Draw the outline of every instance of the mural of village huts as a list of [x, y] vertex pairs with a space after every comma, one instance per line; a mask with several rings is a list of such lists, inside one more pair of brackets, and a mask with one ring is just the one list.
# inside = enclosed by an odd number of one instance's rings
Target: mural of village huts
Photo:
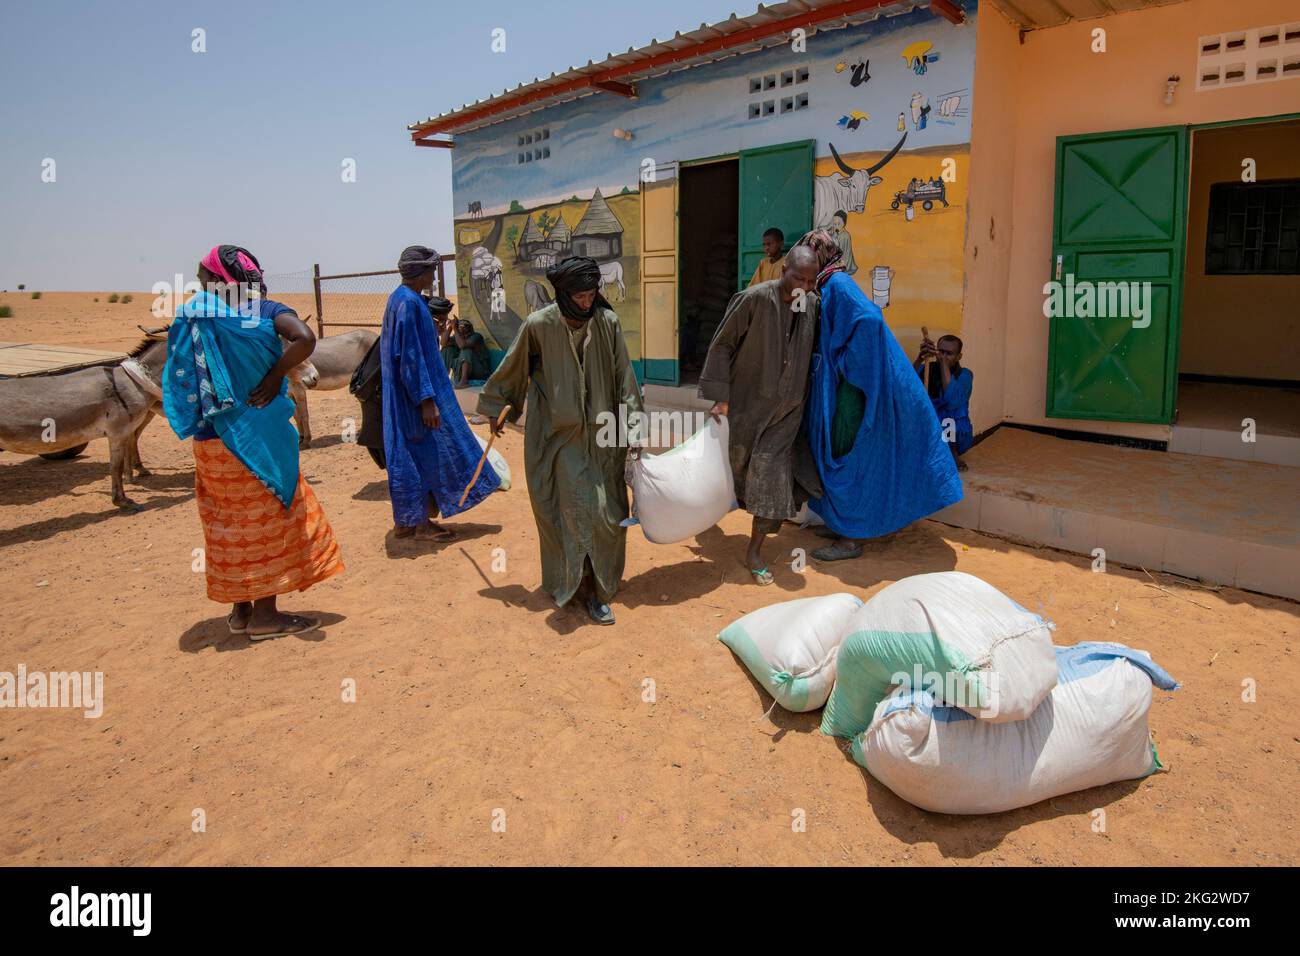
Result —
[[569, 199], [526, 208], [514, 200], [504, 212], [486, 215], [480, 208], [457, 221], [456, 240], [458, 285], [466, 294], [461, 313], [487, 332], [492, 347], [504, 351], [513, 340], [527, 315], [553, 302], [553, 292], [545, 277], [546, 271], [569, 256], [588, 256], [600, 263], [603, 293], [617, 312], [633, 359], [639, 357], [640, 307], [639, 280], [640, 196], [629, 186], [608, 197], [597, 187], [585, 201], [575, 193]]

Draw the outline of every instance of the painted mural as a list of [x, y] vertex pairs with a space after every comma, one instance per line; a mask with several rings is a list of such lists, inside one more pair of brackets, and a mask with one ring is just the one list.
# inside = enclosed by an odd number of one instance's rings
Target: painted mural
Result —
[[512, 342], [525, 316], [552, 302], [552, 291], [544, 276], [547, 270], [570, 255], [591, 257], [601, 265], [602, 292], [621, 317], [630, 350], [639, 339], [637, 325], [629, 329], [625, 318], [640, 316], [639, 266], [640, 196], [632, 186], [623, 186], [607, 197], [599, 187], [584, 199], [575, 194], [565, 201], [526, 207], [512, 200], [504, 212], [489, 214], [480, 209], [456, 222], [457, 280], [462, 303], [461, 314], [487, 333], [490, 347], [503, 350]]
[[973, 12], [960, 27], [919, 9], [907, 14], [810, 36], [804, 53], [779, 47], [638, 83], [636, 100], [598, 94], [456, 137], [452, 184], [458, 207], [467, 211], [455, 222], [459, 284], [474, 306], [464, 310], [501, 350], [512, 340], [525, 315], [551, 300], [544, 270], [567, 254], [589, 255], [601, 262], [606, 295], [619, 313], [633, 359], [640, 358], [640, 174], [644, 168], [811, 138], [815, 142], [814, 223], [836, 235], [854, 280], [878, 303], [906, 348], [911, 348], [924, 325], [934, 334], [960, 331], [963, 259], [976, 25]]
[[836, 146], [831, 157], [817, 159], [815, 220], [836, 237], [849, 273], [881, 309], [891, 328], [908, 351], [920, 344], [922, 326], [935, 334], [960, 333], [969, 156], [968, 146], [945, 146], [886, 153], [840, 153]]

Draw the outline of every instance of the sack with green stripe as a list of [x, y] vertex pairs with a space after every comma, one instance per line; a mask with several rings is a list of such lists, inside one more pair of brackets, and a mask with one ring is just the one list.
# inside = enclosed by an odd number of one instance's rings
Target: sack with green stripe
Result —
[[1161, 767], [1147, 726], [1153, 686], [1167, 691], [1179, 688], [1177, 682], [1145, 653], [1117, 643], [1087, 643], [1054, 649], [1060, 677], [1056, 687], [1026, 721], [1008, 724], [975, 719], [960, 709], [937, 705], [927, 692], [901, 689], [878, 706], [870, 727], [852, 741], [853, 758], [900, 797], [921, 808], [939, 813], [970, 814], [1001, 812], [1076, 791], [1151, 774]]
[[835, 681], [836, 654], [845, 625], [864, 602], [851, 594], [841, 593], [828, 596], [801, 599], [770, 605], [746, 615], [724, 629], [718, 636], [742, 661], [754, 677], [783, 708], [796, 712], [815, 710], [824, 704]]
[[853, 737], [870, 726], [877, 706], [897, 686], [927, 691], [941, 704], [960, 708], [979, 718], [1000, 723], [1026, 719], [1057, 683], [1057, 669], [1050, 635], [1053, 626], [978, 578], [961, 572], [943, 572], [907, 577], [881, 590], [854, 614], [843, 637], [837, 661], [837, 680], [823, 715], [821, 732], [838, 737]]

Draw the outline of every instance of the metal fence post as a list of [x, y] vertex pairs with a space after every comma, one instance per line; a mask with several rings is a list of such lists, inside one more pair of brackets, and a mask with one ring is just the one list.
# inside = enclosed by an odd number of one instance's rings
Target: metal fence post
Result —
[[318, 337], [324, 337], [323, 310], [321, 288], [321, 276], [319, 263], [315, 263], [313, 269], [313, 281], [318, 329]]

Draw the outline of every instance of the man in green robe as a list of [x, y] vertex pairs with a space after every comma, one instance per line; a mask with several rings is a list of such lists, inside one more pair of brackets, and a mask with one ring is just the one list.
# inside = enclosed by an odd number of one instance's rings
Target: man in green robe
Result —
[[817, 258], [810, 248], [797, 246], [786, 256], [783, 277], [753, 285], [733, 297], [712, 341], [699, 381], [699, 396], [714, 402], [710, 414], [728, 419], [729, 452], [738, 503], [754, 518], [745, 562], [757, 584], [770, 585], [775, 579], [760, 557], [764, 537], [776, 533], [784, 519], [793, 518], [809, 493], [820, 493], [820, 487], [808, 487], [809, 466], [797, 468], [796, 453], [817, 326], [817, 298], [812, 292], [817, 277]]
[[512, 407], [506, 421], [517, 421], [526, 406], [525, 455], [527, 482], [539, 538], [544, 588], [562, 608], [577, 594], [593, 621], [607, 625], [615, 623], [609, 604], [620, 584], [625, 562], [626, 530], [620, 523], [629, 516], [624, 470], [628, 450], [623, 435], [609, 442], [607, 422], [637, 421], [643, 417], [642, 399], [616, 314], [600, 293], [600, 268], [591, 258], [569, 258], [546, 274], [556, 293], [556, 301], [529, 315], [494, 374], [484, 384], [476, 409], [495, 424], [504, 406]]

